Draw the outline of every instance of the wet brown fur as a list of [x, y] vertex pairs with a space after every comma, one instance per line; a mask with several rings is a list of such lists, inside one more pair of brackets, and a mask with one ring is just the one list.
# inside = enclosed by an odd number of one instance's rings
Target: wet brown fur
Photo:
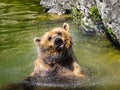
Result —
[[[36, 43], [38, 47], [39, 53], [39, 55], [36, 61], [35, 62], [35, 67], [33, 73], [30, 75], [34, 77], [35, 76], [56, 76], [54, 75], [61, 76], [70, 76], [83, 77], [84, 75], [82, 73], [80, 65], [79, 65], [75, 56], [72, 49], [72, 39], [68, 31], [69, 29], [69, 25], [66, 23], [64, 23], [62, 28], [55, 28], [50, 31], [45, 33], [41, 39], [37, 38], [34, 39], [34, 40]], [[64, 44], [64, 47], [62, 49], [58, 50], [55, 48], [57, 47], [54, 42], [56, 38], [61, 38]]]

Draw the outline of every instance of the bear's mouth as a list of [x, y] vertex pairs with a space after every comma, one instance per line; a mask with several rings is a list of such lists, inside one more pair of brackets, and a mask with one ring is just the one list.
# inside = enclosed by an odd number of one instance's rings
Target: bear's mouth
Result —
[[61, 48], [61, 50], [64, 46], [64, 44], [60, 44], [62, 45], [57, 45], [57, 48]]
[[64, 44], [60, 44], [62, 45], [57, 45], [56, 48], [58, 51], [62, 50], [64, 48]]

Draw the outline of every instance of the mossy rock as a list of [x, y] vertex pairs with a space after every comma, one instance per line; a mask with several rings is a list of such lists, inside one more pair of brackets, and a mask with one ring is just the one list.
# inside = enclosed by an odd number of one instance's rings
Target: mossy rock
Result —
[[92, 6], [90, 9], [90, 15], [93, 20], [100, 21], [101, 19], [101, 17], [98, 10], [96, 6]]

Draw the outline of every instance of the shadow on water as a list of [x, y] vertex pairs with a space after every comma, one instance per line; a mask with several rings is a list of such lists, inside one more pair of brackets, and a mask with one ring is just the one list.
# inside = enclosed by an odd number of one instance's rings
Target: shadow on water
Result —
[[[76, 90], [120, 90], [120, 51], [113, 46], [112, 45], [105, 37], [87, 36], [82, 35], [76, 28], [74, 24], [70, 21], [65, 21], [70, 24], [70, 32], [73, 38], [74, 44], [73, 46], [75, 54], [78, 59], [81, 66], [88, 80], [82, 80], [67, 78], [56, 78], [58, 77], [50, 78], [35, 78], [33, 79], [29, 78], [25, 79], [27, 77], [28, 77], [33, 70], [34, 66], [34, 60], [35, 60], [37, 56], [37, 52], [36, 47], [33, 42], [34, 37], [44, 35], [42, 34], [46, 32], [52, 28], [58, 26], [62, 26], [63, 22], [61, 20], [60, 22], [54, 21], [50, 21], [46, 14], [43, 13], [44, 9], [42, 9], [39, 5], [39, 0], [0, 0], [0, 90], [62, 90], [60, 89]], [[48, 20], [48, 21], [44, 21], [44, 20]], [[32, 82], [34, 81], [35, 83]]]

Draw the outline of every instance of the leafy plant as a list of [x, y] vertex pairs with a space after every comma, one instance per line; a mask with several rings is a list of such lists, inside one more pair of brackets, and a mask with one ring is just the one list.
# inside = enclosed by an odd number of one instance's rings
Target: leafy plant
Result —
[[79, 12], [81, 11], [75, 7], [73, 7], [72, 10], [72, 17], [74, 22], [79, 26], [81, 25], [81, 21], [83, 16], [83, 13]]
[[98, 7], [92, 6], [90, 9], [90, 14], [93, 20], [97, 20], [97, 21], [101, 20], [101, 17], [97, 8]]
[[109, 35], [114, 39], [116, 39], [116, 37], [113, 32], [111, 28], [109, 26], [108, 31]]

